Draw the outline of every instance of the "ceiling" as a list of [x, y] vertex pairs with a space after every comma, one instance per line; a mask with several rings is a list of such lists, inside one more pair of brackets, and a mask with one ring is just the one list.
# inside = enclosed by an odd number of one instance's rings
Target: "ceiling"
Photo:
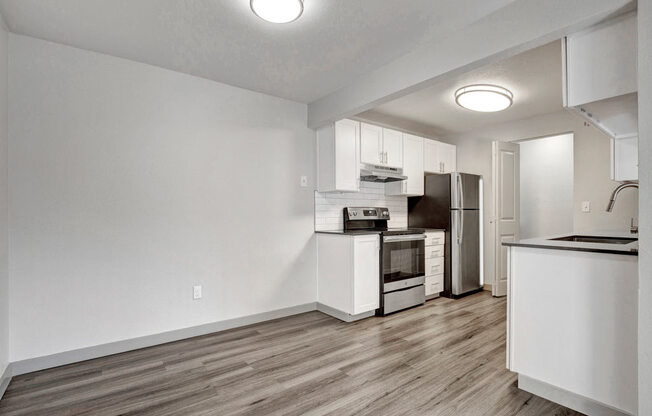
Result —
[[[360, 114], [359, 118], [406, 129], [418, 133], [444, 137], [479, 129], [490, 124], [503, 123], [562, 110], [562, 80], [561, 41], [556, 41], [512, 57], [503, 61], [491, 64], [392, 101]], [[458, 106], [454, 99], [454, 92], [462, 86], [483, 83], [501, 85], [514, 93], [514, 104], [504, 111], [492, 113], [483, 113], [471, 111]]]
[[12, 32], [138, 61], [293, 100], [308, 103], [346, 86], [351, 80], [363, 75], [408, 53], [418, 45], [470, 24], [514, 0], [305, 0], [304, 15], [296, 22], [280, 25], [264, 22], [252, 13], [246, 0], [0, 0], [0, 10]]

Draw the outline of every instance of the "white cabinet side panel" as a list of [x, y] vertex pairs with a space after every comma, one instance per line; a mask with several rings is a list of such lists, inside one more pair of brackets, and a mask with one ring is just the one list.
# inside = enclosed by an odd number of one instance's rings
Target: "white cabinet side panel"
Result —
[[353, 314], [359, 314], [379, 308], [379, 248], [379, 236], [374, 235], [370, 236], [360, 236], [354, 237], [353, 249], [354, 255], [353, 291], [354, 295]]
[[349, 314], [353, 313], [352, 308], [353, 300], [352, 296], [353, 264], [353, 253], [352, 238], [347, 236], [322, 234], [317, 234], [318, 264], [318, 302], [325, 305]]
[[633, 256], [536, 249], [511, 247], [510, 294], [510, 344], [511, 370], [630, 413], [636, 414], [637, 393], [636, 389], [637, 371], [637, 316], [638, 258]]

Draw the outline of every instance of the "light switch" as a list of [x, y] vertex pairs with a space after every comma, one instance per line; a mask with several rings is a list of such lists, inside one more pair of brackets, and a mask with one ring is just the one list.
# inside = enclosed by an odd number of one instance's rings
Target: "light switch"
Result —
[[582, 201], [581, 208], [582, 212], [585, 213], [589, 213], [590, 211], [590, 201]]

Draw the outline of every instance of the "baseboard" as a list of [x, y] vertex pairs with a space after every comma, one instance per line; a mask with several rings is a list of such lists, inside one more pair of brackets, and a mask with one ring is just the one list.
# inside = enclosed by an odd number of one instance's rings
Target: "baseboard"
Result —
[[13, 364], [9, 363], [0, 377], [0, 399], [2, 398], [12, 378], [12, 365]]
[[352, 315], [341, 311], [326, 305], [317, 302], [316, 309], [321, 312], [336, 318], [345, 322], [351, 322], [366, 318], [375, 315], [375, 311], [371, 311], [355, 315]]
[[568, 391], [551, 385], [547, 383], [519, 374], [518, 377], [518, 388], [582, 413], [593, 416], [632, 416], [632, 414], [624, 412], [594, 400]]
[[197, 326], [115, 342], [63, 352], [55, 354], [18, 361], [11, 363], [11, 374], [14, 376], [102, 357], [153, 346], [240, 327], [289, 316], [316, 310], [316, 302], [312, 302], [295, 306], [247, 316]]

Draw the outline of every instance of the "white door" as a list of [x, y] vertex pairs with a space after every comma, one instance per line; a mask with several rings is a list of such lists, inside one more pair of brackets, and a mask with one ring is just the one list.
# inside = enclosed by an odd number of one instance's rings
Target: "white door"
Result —
[[353, 238], [353, 259], [354, 263], [353, 280], [353, 313], [354, 315], [378, 309], [380, 296], [379, 289], [379, 254], [380, 244], [378, 235], [372, 235], [370, 236], [358, 236]]
[[456, 171], [456, 146], [451, 144], [443, 143], [439, 143], [439, 155], [440, 161], [442, 165], [441, 167], [443, 173], [450, 173]]
[[391, 167], [399, 168], [403, 167], [403, 133], [393, 130], [387, 129], [383, 129], [383, 141], [384, 161], [384, 165]]
[[493, 145], [493, 185], [495, 244], [494, 242], [495, 264], [494, 280], [491, 293], [495, 296], [505, 296], [507, 292], [507, 247], [502, 246], [502, 242], [513, 242], [519, 239], [520, 203], [520, 186], [519, 173], [520, 163], [519, 144], [495, 141]]
[[427, 173], [441, 173], [442, 167], [439, 158], [439, 142], [435, 141], [436, 140], [424, 139], [424, 171]]
[[383, 128], [365, 123], [361, 123], [360, 128], [361, 145], [360, 158], [361, 163], [366, 164], [377, 165], [382, 164], [384, 159], [383, 146]]

